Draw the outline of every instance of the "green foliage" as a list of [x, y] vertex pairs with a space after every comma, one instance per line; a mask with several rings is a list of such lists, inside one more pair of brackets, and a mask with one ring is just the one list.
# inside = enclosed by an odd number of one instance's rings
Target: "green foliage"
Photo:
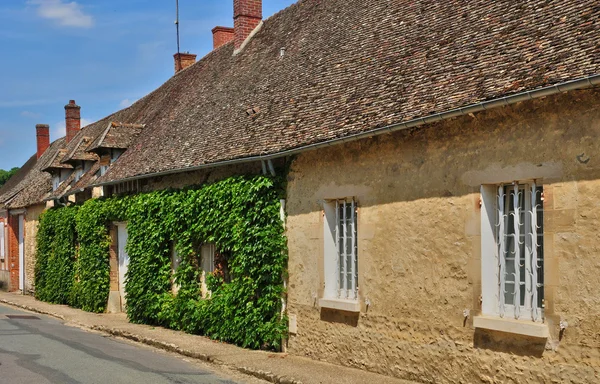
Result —
[[103, 312], [106, 308], [110, 286], [110, 275], [109, 252], [111, 240], [108, 234], [107, 225], [111, 217], [109, 209], [111, 205], [99, 200], [90, 200], [81, 206], [76, 219], [76, 228], [79, 240], [79, 256], [75, 267], [77, 283], [72, 293], [74, 305], [90, 312]]
[[19, 169], [18, 167], [14, 167], [8, 171], [1, 169], [0, 170], [0, 187], [4, 185], [14, 174], [16, 174]]
[[[279, 214], [283, 190], [281, 181], [262, 176], [252, 177], [234, 177], [216, 183], [179, 191], [158, 191], [132, 196], [88, 201], [77, 210], [75, 231], [79, 244], [79, 255], [72, 268], [73, 282], [69, 304], [78, 306], [86, 310], [99, 312], [105, 310], [109, 289], [109, 255], [110, 240], [106, 226], [111, 221], [127, 221], [128, 241], [126, 247], [130, 262], [126, 278], [127, 314], [131, 322], [160, 325], [199, 334], [251, 348], [278, 348], [286, 330], [286, 321], [281, 315], [281, 299], [283, 295], [283, 278], [287, 261], [286, 242]], [[39, 256], [48, 253], [48, 244], [64, 241], [57, 238], [49, 215], [45, 214], [40, 223], [40, 233], [45, 240], [38, 244], [38, 261], [40, 273], [36, 275], [36, 288], [48, 278], [42, 271], [50, 270], [49, 259]], [[210, 299], [201, 299], [200, 276], [200, 245], [213, 242], [217, 249], [219, 265], [215, 272], [206, 276], [207, 284], [212, 293]], [[171, 269], [171, 254], [175, 246], [182, 262], [173, 276]], [[177, 296], [170, 291], [174, 280], [180, 287]]]
[[36, 295], [38, 299], [54, 303], [72, 305], [71, 297], [74, 281], [74, 268], [76, 260], [76, 245], [75, 216], [79, 207], [68, 207], [63, 209], [53, 209], [44, 213], [40, 220], [45, 224], [40, 227], [37, 240], [37, 257], [35, 269], [36, 287]]

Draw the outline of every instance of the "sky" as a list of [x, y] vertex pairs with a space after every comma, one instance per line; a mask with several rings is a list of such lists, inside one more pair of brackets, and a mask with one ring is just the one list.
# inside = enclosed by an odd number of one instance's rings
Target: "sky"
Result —
[[[173, 75], [173, 55], [176, 51], [176, 0], [1, 0], [0, 5], [0, 170], [23, 165], [36, 150], [35, 125], [41, 123], [51, 125], [51, 141], [65, 135], [64, 106], [73, 98], [81, 108], [82, 126], [98, 120], [129, 105], [158, 87]], [[180, 18], [181, 51], [198, 54], [198, 60], [212, 50], [212, 28], [218, 25], [233, 26], [233, 0], [179, 0]], [[265, 19], [295, 2], [297, 0], [263, 0], [263, 15]]]

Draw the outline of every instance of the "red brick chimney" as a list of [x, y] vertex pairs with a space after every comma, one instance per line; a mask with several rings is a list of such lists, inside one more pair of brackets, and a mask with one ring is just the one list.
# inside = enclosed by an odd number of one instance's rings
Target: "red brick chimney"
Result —
[[197, 55], [188, 53], [178, 53], [174, 55], [175, 73], [177, 73], [182, 70], [192, 65], [196, 62], [196, 59]]
[[216, 49], [228, 43], [234, 39], [234, 28], [218, 26], [212, 29], [213, 39], [213, 49]]
[[39, 159], [43, 154], [50, 146], [50, 142], [49, 125], [45, 124], [37, 124], [36, 127], [37, 154], [37, 159]]
[[239, 49], [243, 43], [253, 30], [259, 25], [262, 20], [262, 0], [234, 0], [234, 33], [235, 49]]
[[80, 111], [81, 107], [76, 104], [74, 100], [70, 100], [69, 103], [65, 106], [66, 124], [66, 142], [68, 143], [76, 136], [79, 131], [81, 127], [80, 118]]

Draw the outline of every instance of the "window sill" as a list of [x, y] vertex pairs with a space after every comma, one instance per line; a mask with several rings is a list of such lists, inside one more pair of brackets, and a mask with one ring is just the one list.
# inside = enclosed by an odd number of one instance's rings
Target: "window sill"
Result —
[[475, 328], [487, 329], [490, 330], [527, 336], [538, 338], [549, 338], [549, 332], [548, 325], [544, 323], [536, 323], [531, 321], [527, 321], [486, 316], [475, 316], [473, 320], [473, 324]]
[[325, 308], [344, 311], [348, 312], [352, 312], [359, 313], [360, 311], [360, 305], [359, 301], [355, 300], [333, 299], [325, 298], [319, 299], [319, 305], [321, 308]]

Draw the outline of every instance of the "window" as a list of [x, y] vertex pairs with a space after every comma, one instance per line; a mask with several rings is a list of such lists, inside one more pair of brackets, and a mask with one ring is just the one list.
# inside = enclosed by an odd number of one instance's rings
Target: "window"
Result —
[[111, 155], [110, 164], [111, 164], [117, 161], [119, 157], [123, 154], [125, 150], [121, 149], [111, 149]]
[[79, 181], [83, 174], [83, 169], [81, 167], [77, 167], [75, 171], [75, 180], [76, 182]]
[[206, 298], [211, 296], [211, 292], [208, 288], [206, 284], [206, 275], [214, 272], [215, 268], [215, 245], [211, 243], [201, 245], [201, 252], [200, 250], [201, 260], [201, 266], [202, 270], [201, 279], [201, 289], [202, 297]]
[[214, 272], [215, 244], [204, 244], [201, 248], [201, 260], [202, 268], [203, 272], [210, 273]]
[[4, 260], [5, 258], [5, 226], [3, 221], [1, 222], [0, 223], [0, 260]]
[[57, 190], [59, 186], [61, 181], [60, 179], [60, 175], [56, 174], [58, 175], [53, 175], [52, 182], [53, 191], [55, 191]]
[[544, 303], [544, 259], [543, 236], [543, 187], [533, 182], [515, 182], [511, 184], [503, 184], [496, 186], [487, 186], [482, 188], [482, 215], [487, 216], [487, 220], [482, 216], [482, 300], [484, 314], [521, 320], [543, 321]]
[[181, 258], [176, 248], [175, 244], [172, 245], [171, 258], [171, 267], [172, 265], [171, 272], [173, 277], [172, 282], [172, 290], [173, 294], [177, 294], [179, 290], [180, 286], [177, 282], [174, 276], [181, 263]]
[[324, 232], [325, 268], [325, 298], [358, 301], [358, 282], [357, 205], [353, 198], [327, 201], [324, 206], [325, 220]]

